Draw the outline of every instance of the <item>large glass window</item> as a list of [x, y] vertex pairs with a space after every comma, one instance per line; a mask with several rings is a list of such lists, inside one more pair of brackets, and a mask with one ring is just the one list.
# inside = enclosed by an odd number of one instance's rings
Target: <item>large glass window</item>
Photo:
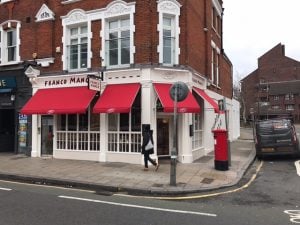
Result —
[[141, 136], [141, 97], [140, 92], [136, 98], [131, 109], [131, 113], [111, 114], [108, 115], [108, 124], [109, 128], [108, 135], [108, 152], [131, 152], [136, 153], [140, 152]]
[[108, 23], [108, 34], [107, 38], [106, 43], [108, 66], [115, 66], [126, 65], [130, 64], [130, 19], [128, 18], [120, 18], [122, 19], [109, 20]]
[[[58, 115], [57, 118], [56, 144], [57, 150], [64, 150], [87, 151], [100, 151], [100, 114], [91, 114], [89, 109], [88, 113], [82, 114], [78, 114]], [[90, 105], [93, 106], [94, 102]]]
[[68, 48], [69, 58], [69, 69], [71, 70], [82, 69], [87, 68], [88, 44], [87, 30], [87, 26], [85, 25], [81, 25], [83, 26], [74, 27], [70, 28], [70, 39]]

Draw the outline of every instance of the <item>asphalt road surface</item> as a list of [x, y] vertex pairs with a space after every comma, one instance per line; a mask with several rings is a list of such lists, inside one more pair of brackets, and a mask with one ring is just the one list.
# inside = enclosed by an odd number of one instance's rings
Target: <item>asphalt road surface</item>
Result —
[[[196, 224], [207, 225], [255, 225], [259, 224], [266, 225], [287, 225], [300, 223], [300, 179], [295, 162], [299, 160], [290, 158], [282, 159], [271, 158], [266, 160], [262, 164], [257, 160], [238, 186], [214, 192], [214, 196], [209, 197], [211, 193], [203, 193], [193, 196], [195, 198], [186, 200], [182, 199], [162, 200], [137, 197], [129, 197], [121, 195], [112, 195], [108, 193], [100, 193], [36, 185], [32, 185], [1, 181], [0, 186], [0, 225], [101, 225], [183, 225], [192, 225]], [[254, 180], [249, 183], [258, 168], [260, 168]]]

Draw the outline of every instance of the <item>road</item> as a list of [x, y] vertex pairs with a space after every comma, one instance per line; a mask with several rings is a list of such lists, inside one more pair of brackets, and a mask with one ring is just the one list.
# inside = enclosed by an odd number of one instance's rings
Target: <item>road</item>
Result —
[[[162, 200], [137, 197], [129, 197], [121, 195], [113, 195], [109, 193], [96, 193], [87, 191], [17, 183], [0, 181], [0, 225], [97, 225], [169, 225], [183, 224], [188, 225], [192, 224], [215, 225], [284, 225], [300, 223], [300, 178], [297, 172], [295, 164], [296, 159], [286, 159], [280, 160], [275, 158], [264, 161], [254, 181], [247, 187], [239, 188], [249, 181], [261, 163], [257, 160], [238, 186], [228, 189], [220, 190], [220, 195], [207, 198], [207, 193], [198, 194], [195, 199], [183, 200]], [[221, 194], [229, 190], [231, 193]]]

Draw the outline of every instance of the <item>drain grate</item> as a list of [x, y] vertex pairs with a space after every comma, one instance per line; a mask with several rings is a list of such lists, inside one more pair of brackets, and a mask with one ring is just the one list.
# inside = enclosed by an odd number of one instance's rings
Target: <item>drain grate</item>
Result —
[[209, 178], [204, 178], [201, 182], [201, 183], [206, 184], [211, 184], [214, 180], [215, 179]]
[[163, 184], [153, 184], [153, 187], [163, 187]]

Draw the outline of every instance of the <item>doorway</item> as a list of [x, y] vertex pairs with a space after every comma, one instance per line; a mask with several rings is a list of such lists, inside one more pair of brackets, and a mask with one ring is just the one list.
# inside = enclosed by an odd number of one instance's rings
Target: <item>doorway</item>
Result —
[[41, 119], [41, 154], [44, 155], [52, 155], [53, 153], [53, 116], [48, 116], [48, 115], [46, 116], [42, 116]]
[[1, 149], [0, 147], [0, 152], [14, 152], [15, 140], [15, 113], [14, 109], [1, 109], [0, 112], [0, 143]]
[[169, 117], [165, 117], [163, 118], [157, 118], [157, 153], [158, 157], [169, 157], [170, 155], [170, 147], [169, 142], [170, 144], [169, 135], [169, 131], [170, 119]]

